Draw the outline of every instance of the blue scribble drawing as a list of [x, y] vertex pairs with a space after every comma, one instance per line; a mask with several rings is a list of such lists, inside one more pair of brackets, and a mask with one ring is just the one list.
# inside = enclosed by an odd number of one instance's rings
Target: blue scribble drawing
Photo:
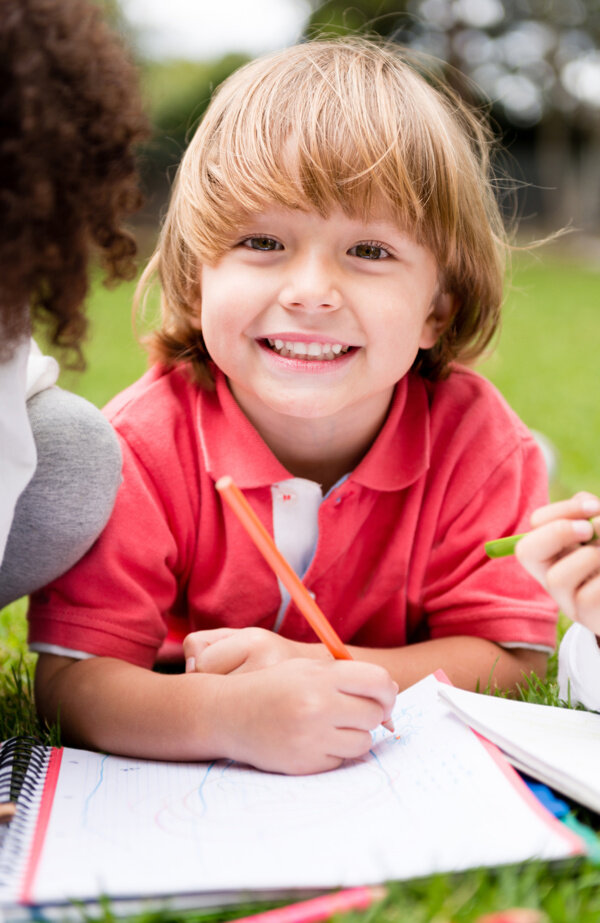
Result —
[[196, 790], [195, 794], [199, 797], [203, 810], [205, 811], [207, 810], [207, 806], [203, 791], [205, 786], [207, 783], [209, 775], [217, 763], [214, 761], [209, 763], [203, 776], [200, 784]]
[[99, 790], [104, 780], [104, 771], [107, 758], [106, 754], [101, 760], [100, 764], [98, 781], [92, 790], [86, 798], [84, 802], [82, 814], [82, 822], [85, 827], [88, 822], [88, 817], [91, 801]]
[[[233, 829], [239, 829], [241, 817], [257, 843], [268, 840], [283, 817], [290, 836], [321, 827], [325, 816], [331, 824], [343, 826], [347, 821], [349, 802], [352, 806], [355, 823], [367, 822], [384, 800], [390, 809], [390, 793], [395, 810], [401, 816], [408, 816], [414, 809], [406, 794], [411, 790], [433, 790], [430, 761], [431, 743], [427, 738], [428, 713], [426, 704], [407, 700], [394, 711], [395, 733], [379, 727], [374, 733], [371, 751], [360, 759], [349, 760], [333, 772], [308, 776], [290, 776], [260, 772], [247, 765], [228, 760], [212, 761], [208, 763], [155, 764], [150, 774], [146, 762], [114, 758], [105, 766], [106, 756], [96, 765], [90, 791], [85, 800], [82, 822], [93, 835], [124, 845], [129, 829], [144, 830], [150, 839], [157, 830], [174, 843], [186, 841], [200, 851], [207, 842], [214, 848], [226, 845]], [[121, 804], [121, 815], [110, 830], [103, 820], [113, 801]], [[449, 788], [454, 784], [453, 766], [447, 765], [444, 787]], [[121, 795], [124, 785], [128, 796]], [[444, 757], [451, 762], [451, 753]]]

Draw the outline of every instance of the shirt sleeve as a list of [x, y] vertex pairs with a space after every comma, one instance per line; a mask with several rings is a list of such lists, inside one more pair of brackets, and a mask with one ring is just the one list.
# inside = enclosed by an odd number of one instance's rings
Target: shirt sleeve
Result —
[[477, 481], [478, 458], [474, 452], [465, 457], [460, 475], [464, 483], [473, 484], [465, 503], [442, 523], [432, 550], [424, 583], [423, 609], [426, 613], [430, 637], [465, 635], [475, 636], [512, 646], [555, 648], [557, 607], [535, 580], [526, 573], [513, 556], [492, 560], [485, 555], [484, 544], [487, 540], [528, 530], [532, 511], [547, 502], [547, 476], [543, 458], [532, 436], [526, 434], [521, 436], [495, 465], [482, 483]]
[[[71, 571], [32, 597], [29, 614], [29, 644], [52, 645], [93, 655], [114, 657], [149, 668], [154, 664], [157, 652], [166, 634], [165, 614], [176, 606], [180, 579], [184, 567], [176, 538], [179, 524], [174, 518], [172, 505], [167, 505], [148, 470], [127, 442], [123, 440], [123, 480], [111, 518], [103, 533], [91, 549]], [[169, 482], [175, 494], [182, 478], [177, 469], [177, 458], [175, 452]]]
[[26, 340], [16, 346], [10, 358], [0, 363], [0, 563], [2, 562], [18, 498], [29, 482], [35, 470], [37, 459], [36, 448], [26, 408], [26, 380], [29, 351], [29, 341]]

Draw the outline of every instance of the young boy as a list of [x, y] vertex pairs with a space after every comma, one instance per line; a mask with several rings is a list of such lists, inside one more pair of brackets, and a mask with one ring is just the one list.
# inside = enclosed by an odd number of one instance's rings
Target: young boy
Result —
[[[322, 771], [369, 750], [371, 729], [389, 717], [396, 692], [441, 666], [460, 687], [512, 686], [532, 669], [541, 674], [555, 638], [555, 608], [519, 566], [487, 561], [482, 548], [486, 537], [517, 531], [546, 495], [544, 463], [530, 434], [488, 382], [452, 362], [478, 356], [496, 329], [502, 295], [504, 236], [488, 173], [489, 137], [477, 119], [451, 94], [424, 81], [398, 49], [347, 39], [307, 43], [251, 63], [219, 89], [181, 164], [161, 240], [141, 284], [157, 271], [163, 289], [163, 319], [152, 348], [156, 365], [106, 410], [122, 440], [124, 480], [112, 518], [97, 544], [73, 571], [35, 599], [30, 610], [30, 642], [39, 653], [36, 697], [44, 717], [59, 716], [64, 735], [80, 744], [138, 756], [186, 759], [228, 757], [271, 770], [295, 773]], [[215, 490], [216, 479], [231, 474], [356, 659], [334, 663]], [[166, 675], [150, 671], [175, 635], [185, 637], [186, 675]]]

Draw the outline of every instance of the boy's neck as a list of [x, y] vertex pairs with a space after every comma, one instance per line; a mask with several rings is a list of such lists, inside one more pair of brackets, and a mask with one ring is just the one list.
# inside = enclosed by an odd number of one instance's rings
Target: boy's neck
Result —
[[393, 392], [382, 396], [370, 407], [351, 408], [333, 418], [301, 418], [276, 414], [268, 408], [251, 404], [230, 383], [230, 388], [241, 408], [276, 457], [293, 476], [309, 479], [320, 484], [324, 494], [342, 477], [353, 470], [367, 453], [380, 431], [387, 416]]

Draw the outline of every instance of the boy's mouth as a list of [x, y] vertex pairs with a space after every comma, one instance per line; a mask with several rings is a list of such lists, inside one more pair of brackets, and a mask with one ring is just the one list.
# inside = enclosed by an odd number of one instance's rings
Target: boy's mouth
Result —
[[268, 338], [263, 341], [272, 351], [285, 358], [302, 359], [312, 361], [330, 361], [346, 354], [356, 347], [346, 346], [336, 342], [329, 343], [307, 342], [284, 340], [277, 338]]

